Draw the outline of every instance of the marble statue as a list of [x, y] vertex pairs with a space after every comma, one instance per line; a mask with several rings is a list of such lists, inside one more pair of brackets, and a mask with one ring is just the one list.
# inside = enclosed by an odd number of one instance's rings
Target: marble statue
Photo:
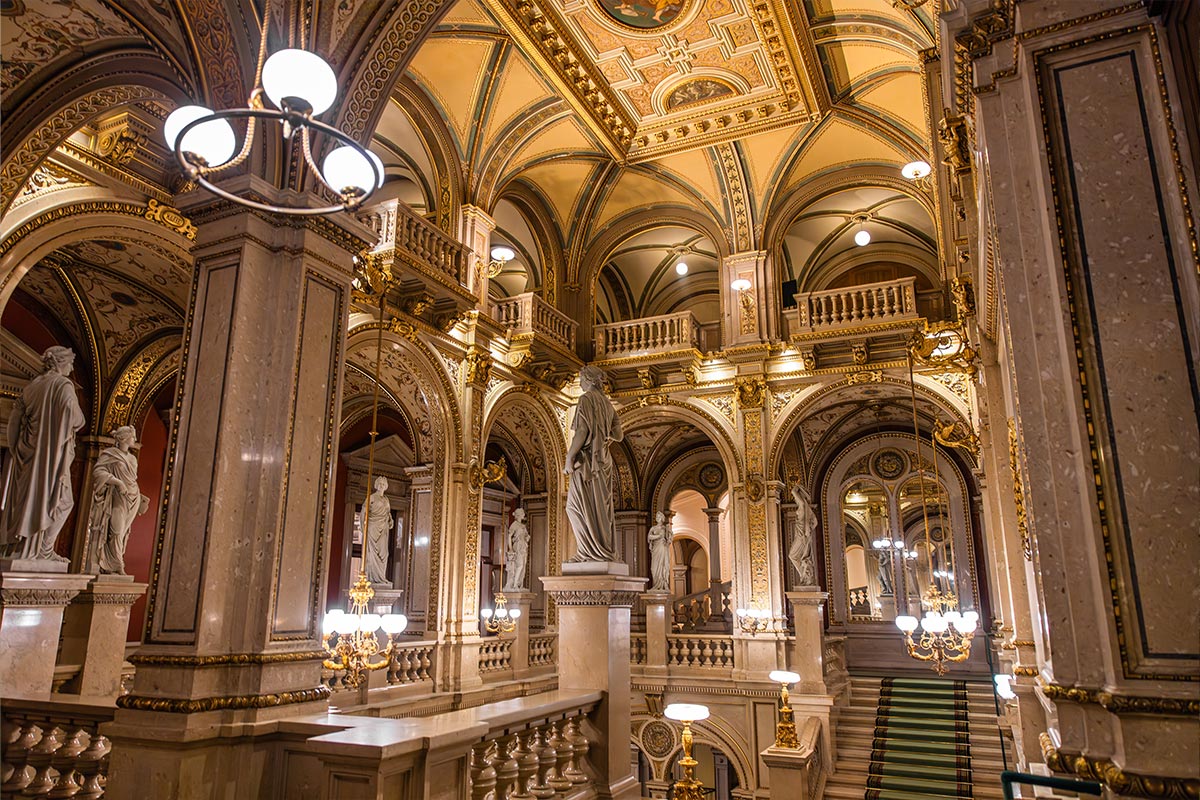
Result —
[[525, 591], [525, 580], [529, 552], [530, 534], [525, 523], [526, 511], [519, 507], [513, 513], [513, 520], [508, 529], [505, 542], [506, 551], [505, 560], [507, 570], [506, 579], [503, 586], [503, 591]]
[[7, 441], [12, 460], [11, 481], [2, 526], [8, 557], [61, 563], [69, 560], [54, 553], [55, 542], [74, 504], [70, 468], [75, 456], [75, 435], [86, 424], [73, 384], [68, 377], [72, 371], [75, 354], [69, 347], [52, 346], [43, 353], [44, 372], [29, 383], [14, 404], [7, 431]]
[[368, 497], [367, 506], [366, 532], [363, 548], [363, 570], [372, 584], [384, 584], [390, 586], [392, 582], [388, 574], [388, 559], [389, 537], [392, 524], [391, 505], [386, 493], [389, 483], [386, 477], [380, 476], [374, 480], [374, 492]]
[[614, 561], [613, 461], [609, 452], [609, 443], [622, 440], [623, 432], [615, 408], [603, 390], [604, 375], [600, 369], [589, 365], [580, 370], [580, 383], [583, 393], [578, 401], [572, 427], [574, 433], [567, 454], [564, 471], [569, 477], [566, 510], [576, 539], [576, 553], [570, 562], [603, 562]]
[[664, 512], [660, 511], [656, 514], [656, 524], [648, 531], [648, 541], [650, 553], [651, 579], [651, 591], [669, 591], [670, 575], [670, 547], [673, 537], [673, 532], [670, 525], [666, 524]]
[[795, 483], [792, 489], [793, 498], [796, 504], [796, 514], [792, 545], [789, 550], [788, 557], [799, 576], [798, 586], [803, 587], [817, 586], [817, 581], [813, 556], [813, 538], [819, 522], [808, 491], [801, 483]]
[[93, 469], [92, 503], [89, 516], [89, 528], [92, 536], [100, 543], [99, 558], [99, 570], [106, 574], [125, 575], [124, 556], [132, 523], [135, 517], [145, 513], [149, 505], [149, 498], [140, 493], [137, 481], [138, 459], [130, 450], [135, 442], [135, 429], [131, 426], [121, 426], [111, 433], [117, 443], [101, 451]]
[[890, 563], [892, 555], [890, 551], [885, 550], [878, 553], [879, 568], [878, 569], [878, 579], [880, 587], [880, 595], [887, 596], [893, 595], [893, 589], [891, 577]]

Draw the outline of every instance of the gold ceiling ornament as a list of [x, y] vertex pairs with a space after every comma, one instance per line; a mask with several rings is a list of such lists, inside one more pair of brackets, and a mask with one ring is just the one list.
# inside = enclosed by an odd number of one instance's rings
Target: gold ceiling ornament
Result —
[[[913, 365], [913, 354], [910, 350], [908, 361], [910, 390], [919, 484], [921, 489], [921, 503], [926, 555], [931, 573], [931, 582], [922, 599], [923, 616], [920, 620], [911, 615], [898, 615], [895, 619], [896, 626], [903, 634], [908, 655], [918, 661], [930, 663], [939, 676], [947, 672], [948, 664], [965, 661], [970, 655], [971, 645], [978, 622], [978, 613], [973, 610], [959, 612], [957, 596], [951, 591], [943, 592], [938, 585], [937, 573], [933, 573], [932, 548], [926, 490], [927, 476], [921, 453], [921, 435], [918, 422]], [[943, 494], [937, 463], [937, 435], [931, 437], [933, 476], [933, 484], [938, 495], [939, 511]], [[912, 636], [919, 626], [922, 632], [917, 640]], [[953, 576], [953, 559], [946, 570]]]
[[478, 459], [473, 459], [468, 469], [468, 484], [473, 493], [478, 493], [485, 484], [501, 481], [507, 474], [507, 464], [505, 459], [502, 455], [498, 460], [485, 462], [481, 465]]
[[940, 322], [926, 325], [924, 329], [914, 333], [908, 342], [909, 359], [922, 366], [961, 371], [972, 377], [977, 373], [978, 354], [971, 344], [963, 325], [957, 322]]
[[188, 239], [194, 241], [197, 235], [198, 230], [191, 220], [183, 215], [178, 209], [161, 203], [152, 197], [148, 202], [144, 217], [148, 220], [156, 222], [183, 235]]
[[951, 293], [958, 321], [963, 323], [966, 318], [976, 314], [976, 302], [972, 279], [966, 275], [959, 275], [951, 283]]
[[756, 376], [737, 377], [735, 381], [735, 392], [739, 407], [743, 409], [758, 409], [764, 406], [766, 391], [766, 382], [764, 378]]
[[694, 770], [698, 763], [692, 756], [693, 738], [690, 725], [696, 722], [703, 721], [709, 717], [709, 709], [703, 705], [695, 704], [673, 703], [664, 708], [664, 716], [682, 723], [681, 744], [683, 751], [683, 756], [678, 763], [683, 770], [683, 776], [674, 785], [673, 800], [705, 800], [705, 790], [703, 784], [694, 778]]
[[794, 712], [789, 703], [788, 686], [799, 681], [800, 675], [791, 671], [776, 670], [769, 673], [769, 679], [781, 684], [781, 696], [779, 710], [779, 718], [776, 729], [775, 747], [787, 749], [799, 749], [799, 743], [794, 718]]

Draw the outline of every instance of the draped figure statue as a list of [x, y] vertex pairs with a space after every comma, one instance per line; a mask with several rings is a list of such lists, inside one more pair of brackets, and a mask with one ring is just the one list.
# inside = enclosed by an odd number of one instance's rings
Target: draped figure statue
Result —
[[43, 353], [44, 372], [29, 383], [14, 404], [7, 428], [7, 441], [12, 461], [8, 499], [2, 522], [7, 555], [15, 558], [61, 563], [69, 560], [54, 553], [54, 544], [74, 505], [70, 469], [75, 456], [75, 436], [85, 422], [70, 376], [75, 356], [71, 348], [52, 346]]
[[528, 528], [525, 523], [526, 511], [519, 507], [513, 513], [513, 521], [507, 531], [505, 542], [506, 556], [505, 554], [506, 573], [503, 591], [525, 591], [525, 579], [527, 568], [530, 538]]
[[380, 476], [374, 480], [374, 491], [367, 500], [367, 528], [363, 548], [363, 570], [372, 584], [385, 584], [390, 586], [392, 582], [388, 574], [388, 560], [389, 534], [392, 526], [391, 505], [386, 493], [389, 483], [386, 477]]
[[816, 586], [817, 582], [813, 557], [813, 538], [819, 522], [808, 491], [802, 484], [796, 483], [792, 488], [793, 498], [796, 504], [796, 514], [792, 545], [789, 550], [788, 557], [798, 575], [798, 587]]
[[117, 443], [102, 450], [93, 468], [92, 503], [89, 518], [89, 528], [93, 537], [100, 543], [99, 556], [99, 570], [106, 574], [125, 575], [124, 557], [132, 524], [135, 517], [145, 513], [149, 505], [149, 498], [141, 493], [137, 481], [138, 459], [130, 450], [134, 444], [136, 432], [132, 426], [121, 426], [111, 433]]
[[666, 524], [664, 512], [660, 511], [656, 513], [656, 523], [648, 532], [648, 541], [650, 553], [651, 579], [651, 591], [669, 591], [670, 573], [670, 547], [673, 537], [673, 532], [670, 525]]
[[605, 562], [614, 560], [613, 462], [609, 450], [609, 443], [623, 439], [623, 431], [614, 406], [603, 390], [604, 375], [600, 369], [589, 365], [580, 370], [580, 383], [583, 393], [578, 401], [572, 427], [574, 433], [567, 455], [564, 471], [569, 477], [566, 510], [576, 539], [576, 553], [570, 562]]

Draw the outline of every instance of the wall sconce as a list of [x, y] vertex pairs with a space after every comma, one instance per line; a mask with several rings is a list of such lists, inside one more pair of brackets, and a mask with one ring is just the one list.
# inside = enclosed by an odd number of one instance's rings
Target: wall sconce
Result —
[[736, 612], [740, 629], [753, 636], [760, 632], [768, 630], [773, 622], [770, 610], [757, 605], [749, 609], [739, 608]]
[[491, 248], [490, 253], [491, 259], [487, 265], [486, 270], [489, 278], [494, 278], [498, 276], [507, 263], [515, 259], [515, 251], [508, 247], [504, 246], [496, 246]]

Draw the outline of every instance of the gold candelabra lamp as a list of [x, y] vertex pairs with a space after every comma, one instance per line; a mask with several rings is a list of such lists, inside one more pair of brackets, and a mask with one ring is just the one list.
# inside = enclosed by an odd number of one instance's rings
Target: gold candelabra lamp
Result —
[[751, 608], [737, 608], [736, 613], [739, 626], [742, 631], [754, 636], [771, 628], [774, 621], [770, 609], [764, 608], [760, 603], [755, 603]]
[[794, 672], [780, 670], [776, 670], [769, 673], [769, 679], [781, 684], [781, 696], [775, 742], [774, 746], [778, 748], [793, 749], [799, 749], [799, 743], [794, 718], [794, 713], [789, 704], [789, 697], [788, 686], [800, 681], [800, 675]]
[[682, 724], [681, 742], [684, 754], [678, 763], [683, 768], [684, 776], [674, 784], [674, 800], [705, 800], [704, 784], [694, 778], [694, 769], [698, 763], [692, 756], [693, 738], [690, 725], [709, 718], [709, 710], [705, 705], [695, 704], [675, 703], [667, 706], [663, 712], [665, 716]]
[[508, 609], [506, 595], [501, 591], [494, 593], [494, 608], [484, 608], [480, 612], [485, 621], [485, 629], [491, 633], [510, 633], [514, 631], [518, 623], [521, 612], [520, 608]]
[[[396, 644], [395, 639], [407, 626], [407, 617], [402, 614], [381, 614], [369, 613], [369, 602], [375, 593], [364, 572], [350, 590], [351, 608], [349, 613], [334, 609], [326, 613], [323, 623], [323, 647], [330, 657], [322, 661], [325, 668], [345, 674], [345, 683], [351, 687], [358, 687], [369, 672], [387, 667]], [[376, 633], [381, 630], [387, 637], [387, 644], [382, 647]]]
[[[905, 637], [908, 654], [919, 661], [930, 662], [939, 676], [947, 673], [947, 664], [965, 661], [970, 655], [971, 644], [978, 622], [978, 614], [974, 611], [960, 612], [956, 609], [957, 599], [953, 592], [942, 593], [936, 584], [932, 584], [923, 597], [922, 606], [927, 610], [920, 620], [910, 615], [898, 615], [895, 622]], [[922, 632], [915, 642], [913, 634], [919, 625]]]

